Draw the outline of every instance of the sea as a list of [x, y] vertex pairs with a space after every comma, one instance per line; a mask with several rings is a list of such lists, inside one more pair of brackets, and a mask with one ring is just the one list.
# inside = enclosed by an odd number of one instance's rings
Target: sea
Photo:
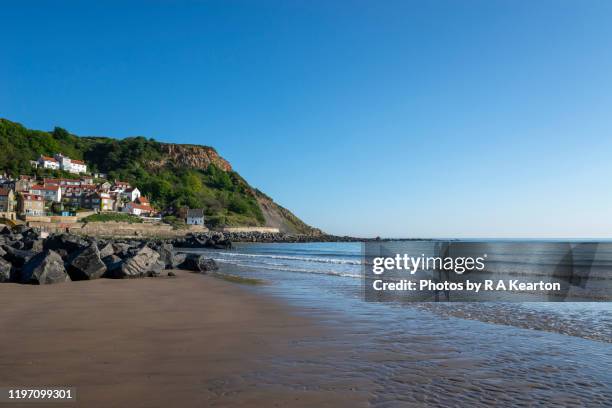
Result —
[[[363, 243], [347, 243], [238, 243], [230, 250], [201, 250], [217, 261], [223, 273], [262, 280], [264, 284], [247, 288], [275, 297], [291, 306], [298, 313], [313, 317], [338, 333], [319, 341], [337, 352], [322, 357], [283, 363], [286, 370], [275, 370], [273, 381], [289, 385], [304, 381], [303, 370], [294, 378], [290, 367], [307, 365], [313, 374], [304, 386], [315, 387], [343, 380], [366, 387], [369, 405], [378, 407], [425, 406], [612, 406], [612, 302], [405, 302], [400, 299], [389, 302], [368, 302], [363, 297]], [[534, 271], [535, 260], [518, 262], [511, 257], [499, 256], [497, 262], [504, 270]], [[414, 253], [420, 253], [426, 242], [402, 242], [402, 246], [414, 246]]]

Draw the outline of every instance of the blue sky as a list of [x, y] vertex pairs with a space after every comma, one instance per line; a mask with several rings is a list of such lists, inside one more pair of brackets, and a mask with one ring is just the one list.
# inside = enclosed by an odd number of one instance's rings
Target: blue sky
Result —
[[332, 233], [371, 236], [468, 237], [612, 237], [612, 2], [602, 1], [284, 1], [0, 2], [0, 115], [32, 128], [50, 129], [57, 124], [79, 135], [143, 136], [171, 142], [213, 145], [249, 181], [309, 223]]

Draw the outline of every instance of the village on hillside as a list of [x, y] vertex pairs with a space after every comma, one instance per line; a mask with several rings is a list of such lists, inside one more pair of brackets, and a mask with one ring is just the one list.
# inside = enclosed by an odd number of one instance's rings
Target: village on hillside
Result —
[[[39, 178], [23, 175], [15, 178], [0, 174], [0, 218], [14, 221], [35, 222], [62, 222], [64, 217], [86, 216], [91, 214], [108, 213], [131, 215], [149, 221], [161, 221], [161, 213], [152, 206], [148, 198], [142, 195], [138, 187], [119, 180], [108, 181], [106, 175], [101, 173], [92, 174], [87, 172], [86, 162], [72, 159], [59, 153], [52, 157], [41, 155], [36, 161], [31, 161], [31, 165], [36, 168], [59, 170], [79, 175], [79, 178]], [[180, 210], [178, 215], [188, 225], [204, 225], [204, 209], [189, 209], [185, 208]]]

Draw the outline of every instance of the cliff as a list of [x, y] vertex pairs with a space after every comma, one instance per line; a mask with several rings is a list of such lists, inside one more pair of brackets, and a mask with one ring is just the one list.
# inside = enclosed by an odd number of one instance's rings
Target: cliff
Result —
[[221, 157], [213, 147], [183, 144], [178, 144], [160, 143], [160, 148], [163, 156], [159, 161], [151, 160], [147, 165], [158, 168], [163, 167], [170, 163], [178, 167], [205, 170], [212, 164], [226, 172], [233, 171], [230, 163]]
[[36, 174], [41, 177], [48, 176], [72, 176], [47, 169], [33, 169], [28, 162], [37, 158], [41, 154], [50, 155], [61, 152], [72, 158], [85, 160], [90, 171], [107, 173], [109, 178], [127, 181], [136, 186], [148, 197], [156, 208], [171, 213], [181, 207], [204, 208], [207, 227], [214, 228], [228, 226], [262, 226], [278, 228], [285, 233], [319, 235], [319, 230], [309, 226], [289, 211], [275, 203], [271, 198], [250, 186], [244, 178], [233, 170], [229, 162], [220, 156], [214, 148], [206, 146], [164, 143], [142, 137], [119, 139], [104, 137], [78, 137], [59, 127], [49, 132], [28, 129], [17, 123], [0, 118], [0, 149], [4, 154], [0, 155], [0, 171], [16, 176], [23, 174]]

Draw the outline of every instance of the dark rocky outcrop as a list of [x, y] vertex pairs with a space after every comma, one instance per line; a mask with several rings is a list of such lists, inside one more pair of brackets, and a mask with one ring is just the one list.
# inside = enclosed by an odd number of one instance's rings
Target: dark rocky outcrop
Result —
[[162, 243], [151, 248], [158, 252], [160, 256], [160, 261], [164, 262], [165, 268], [171, 269], [173, 267], [174, 255], [174, 249], [173, 245], [166, 243]]
[[232, 248], [232, 241], [247, 242], [301, 242], [324, 241], [353, 241], [357, 239], [346, 237], [342, 238], [323, 235], [303, 236], [278, 233], [256, 232], [235, 232], [231, 233], [211, 232], [199, 234], [192, 234], [182, 238], [171, 240], [108, 239], [100, 240], [78, 236], [67, 233], [54, 234], [43, 240], [39, 233], [29, 227], [21, 226], [13, 231], [6, 228], [0, 230], [0, 282], [12, 281], [31, 283], [52, 283], [57, 281], [96, 279], [101, 277], [112, 278], [128, 278], [150, 276], [160, 276], [166, 269], [181, 269], [202, 273], [217, 270], [219, 266], [205, 253], [193, 253], [177, 252], [175, 248], [204, 248], [227, 249]]
[[183, 263], [186, 257], [186, 253], [176, 253], [172, 244], [168, 243], [160, 243], [151, 247], [158, 252], [160, 256], [160, 261], [164, 263], [166, 269], [177, 269], [181, 263]]
[[88, 246], [89, 244], [86, 240], [78, 236], [64, 233], [65, 234], [61, 234], [53, 235], [46, 239], [44, 243], [44, 250], [54, 250], [63, 249], [69, 254], [75, 251], [80, 250]]
[[141, 248], [132, 256], [124, 260], [120, 267], [112, 271], [108, 276], [114, 278], [132, 278], [148, 276], [155, 273], [158, 264], [159, 254], [150, 248], [145, 246], [146, 247]]
[[239, 242], [286, 243], [327, 242], [351, 242], [380, 241], [380, 238], [360, 238], [345, 236], [338, 236], [323, 234], [295, 234], [253, 231], [241, 232], [224, 232], [211, 231], [202, 233], [191, 234], [170, 241], [175, 247], [190, 248], [202, 248], [231, 249], [232, 243]]
[[10, 262], [16, 267], [20, 268], [35, 256], [36, 252], [32, 251], [17, 249], [5, 245], [3, 248], [6, 253], [3, 258]]
[[90, 246], [74, 253], [67, 265], [67, 270], [72, 280], [88, 280], [101, 278], [107, 270], [105, 263], [101, 260], [99, 251], [96, 244], [92, 243]]
[[70, 278], [64, 266], [64, 262], [59, 254], [52, 250], [48, 250], [38, 254], [27, 262], [23, 267], [21, 275], [21, 283], [40, 284], [50, 284], [70, 281]]
[[186, 254], [185, 260], [180, 264], [178, 268], [191, 271], [204, 273], [219, 269], [216, 263], [212, 258], [208, 258], [204, 255], [200, 254], [193, 254], [189, 253], [191, 254]]
[[112, 277], [112, 276], [117, 269], [121, 268], [123, 261], [121, 258], [116, 255], [113, 254], [103, 258], [102, 260], [106, 266], [107, 270], [103, 277]]

